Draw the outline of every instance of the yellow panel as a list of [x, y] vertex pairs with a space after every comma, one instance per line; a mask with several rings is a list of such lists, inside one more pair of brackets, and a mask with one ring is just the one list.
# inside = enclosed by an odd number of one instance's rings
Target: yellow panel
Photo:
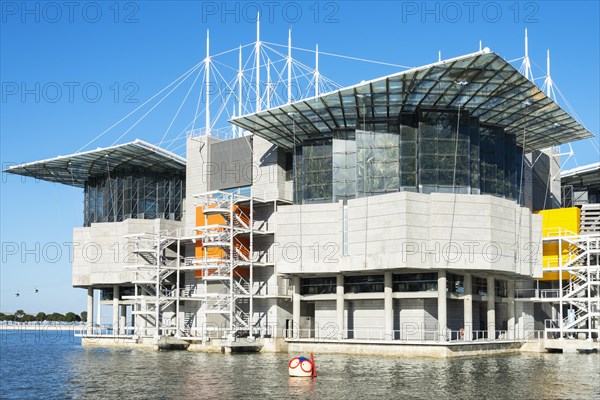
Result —
[[575, 235], [579, 234], [580, 224], [580, 209], [577, 207], [572, 207], [570, 208], [562, 208], [538, 211], [535, 213], [542, 215], [543, 237], [563, 235]]
[[[542, 225], [543, 229], [542, 234], [545, 238], [551, 237], [579, 235], [580, 225], [580, 209], [575, 206], [570, 208], [564, 208], [539, 211], [535, 213], [542, 215]], [[568, 261], [569, 253], [574, 248], [570, 243], [563, 243], [561, 250], [557, 241], [555, 242], [545, 242], [543, 249], [543, 255], [542, 264], [544, 268], [557, 267], [559, 264], [559, 254], [564, 264]], [[547, 281], [558, 280], [559, 278], [558, 272], [546, 272], [541, 280]], [[565, 272], [562, 279], [569, 279], [569, 274]]]

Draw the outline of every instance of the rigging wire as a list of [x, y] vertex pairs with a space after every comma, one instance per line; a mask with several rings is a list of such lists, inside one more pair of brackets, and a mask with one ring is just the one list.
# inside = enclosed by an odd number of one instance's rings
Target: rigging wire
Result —
[[113, 128], [122, 122], [137, 111], [147, 104], [171, 86], [176, 82], [180, 80], [180, 79], [191, 71], [195, 70], [202, 63], [199, 63], [191, 68], [179, 77], [170, 83], [154, 95], [132, 111], [115, 123], [92, 139], [83, 146], [76, 151], [80, 152], [88, 146], [96, 141]]

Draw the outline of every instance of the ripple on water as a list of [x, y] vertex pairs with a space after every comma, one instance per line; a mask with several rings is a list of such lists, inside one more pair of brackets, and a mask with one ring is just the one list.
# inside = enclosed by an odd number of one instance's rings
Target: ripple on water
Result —
[[581, 399], [600, 398], [600, 355], [523, 354], [502, 356], [450, 359], [400, 358], [317, 354], [318, 379], [288, 378], [287, 371], [288, 354], [245, 354], [229, 355], [183, 352], [159, 352], [137, 349], [82, 348], [71, 332], [53, 340], [20, 334], [2, 336], [0, 351], [1, 398], [90, 399], [124, 398], [131, 399], [213, 399], [246, 398], [314, 399], [327, 398], [362, 399], [397, 398], [420, 399], [442, 398], [457, 399], [483, 398], [542, 399], [556, 398]]

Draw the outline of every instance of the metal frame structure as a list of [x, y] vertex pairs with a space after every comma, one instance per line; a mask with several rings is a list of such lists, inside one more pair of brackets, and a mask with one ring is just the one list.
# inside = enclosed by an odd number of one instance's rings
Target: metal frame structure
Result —
[[[123, 296], [124, 299], [134, 300], [132, 313], [136, 318], [136, 334], [143, 336], [149, 336], [150, 331], [154, 337], [160, 337], [178, 327], [164, 322], [163, 314], [179, 299], [179, 284], [180, 244], [177, 237], [163, 233], [151, 234], [146, 233], [126, 236], [133, 240], [135, 247], [131, 254], [136, 255], [139, 263], [127, 265], [123, 268], [134, 271], [134, 277], [132, 281], [135, 287], [133, 296]], [[176, 282], [169, 278], [177, 271]], [[174, 243], [177, 247], [176, 252], [171, 248]]]
[[[565, 256], [559, 255], [557, 265], [544, 265], [544, 272], [557, 272], [559, 279], [558, 289], [547, 289], [539, 292], [540, 299], [551, 302], [558, 305], [558, 318], [545, 320], [545, 332], [546, 338], [557, 335], [559, 339], [585, 332], [590, 340], [595, 333], [600, 339], [600, 232], [579, 235], [559, 229], [555, 235], [551, 235], [543, 239], [544, 244], [556, 244], [561, 255], [564, 248], [569, 251]], [[564, 279], [564, 274], [568, 274], [568, 279]]]
[[[253, 197], [244, 196], [234, 193], [219, 191], [214, 191], [193, 196], [198, 200], [197, 206], [202, 208], [204, 224], [195, 228], [204, 249], [216, 249], [210, 257], [206, 251], [195, 263], [202, 272], [202, 279], [205, 285], [205, 298], [203, 310], [206, 319], [206, 314], [219, 314], [225, 316], [229, 323], [228, 332], [247, 331], [251, 334], [253, 323], [252, 319], [253, 311], [253, 233]], [[207, 293], [208, 282], [215, 282], [222, 285], [222, 290], [217, 293]], [[209, 224], [209, 218], [212, 214], [219, 216], [224, 220], [225, 224]], [[247, 216], [240, 206], [242, 202], [249, 203], [249, 211]], [[249, 247], [245, 246], [241, 240], [242, 236], [249, 238]], [[248, 280], [239, 272], [243, 269], [248, 269]]]
[[[197, 200], [196, 205], [202, 213], [203, 224], [194, 228], [192, 233], [184, 231], [168, 233], [129, 235], [136, 247], [132, 252], [142, 263], [125, 265], [125, 268], [134, 271], [135, 295], [123, 297], [134, 301], [134, 314], [136, 318], [136, 334], [143, 336], [172, 334], [178, 338], [207, 340], [216, 336], [233, 338], [236, 334], [251, 337], [265, 333], [256, 327], [258, 321], [253, 320], [255, 296], [265, 297], [254, 281], [254, 266], [274, 266], [272, 261], [259, 260], [261, 256], [254, 248], [254, 235], [269, 235], [273, 233], [262, 226], [256, 228], [254, 218], [255, 201], [265, 203], [258, 199], [233, 192], [212, 191], [194, 196]], [[182, 285], [181, 276], [182, 271], [199, 271], [201, 275], [198, 286]], [[194, 252], [199, 241], [206, 252], [192, 257], [183, 257], [184, 246], [194, 246]], [[198, 311], [185, 313], [181, 320], [181, 305], [186, 302], [199, 302]], [[227, 327], [207, 323], [209, 314], [222, 315], [227, 322]], [[164, 312], [173, 312], [176, 320], [175, 325], [165, 322]], [[219, 216], [223, 223], [209, 223], [212, 216]], [[204, 326], [193, 326], [198, 316]], [[280, 296], [278, 292], [267, 296]]]
[[[356, 123], [363, 118], [358, 98], [368, 96], [370, 101], [366, 108], [366, 118], [380, 118], [397, 119], [401, 113], [429, 107], [451, 109], [461, 108], [479, 119], [481, 123], [504, 126], [506, 132], [516, 135], [518, 143], [523, 143], [524, 152], [541, 149], [579, 139], [590, 138], [592, 134], [528, 79], [499, 55], [486, 48], [477, 52], [401, 72], [278, 107], [233, 118], [231, 122], [268, 140], [283, 148], [291, 149], [296, 140], [316, 139], [336, 129], [356, 128]], [[299, 115], [295, 122], [298, 131], [295, 135], [290, 131], [293, 123], [291, 115]]]

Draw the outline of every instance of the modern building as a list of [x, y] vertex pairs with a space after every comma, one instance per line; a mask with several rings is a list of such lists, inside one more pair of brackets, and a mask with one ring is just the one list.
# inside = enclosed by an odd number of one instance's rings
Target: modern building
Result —
[[[536, 330], [536, 314], [548, 311], [530, 291], [540, 290], [538, 280], [544, 278], [541, 248], [547, 244], [545, 213], [536, 213], [537, 198], [561, 199], [561, 189], [534, 190], [534, 180], [552, 175], [551, 167], [537, 168], [535, 154], [555, 146], [593, 135], [502, 57], [487, 49], [278, 106], [232, 118], [237, 136], [206, 128], [188, 133], [186, 159], [139, 140], [130, 143], [12, 167], [8, 172], [84, 188], [85, 200], [83, 226], [74, 229], [74, 241], [82, 245], [73, 262], [73, 285], [88, 290], [88, 316], [98, 322], [94, 303], [112, 305], [112, 326], [101, 332], [90, 324], [87, 336], [106, 334], [136, 341], [168, 337], [205, 345], [225, 337], [271, 338], [285, 341], [378, 341], [388, 343], [525, 340]], [[580, 332], [597, 339], [598, 320]], [[589, 285], [588, 298], [598, 298], [598, 285]], [[560, 306], [555, 316], [565, 317]]]

